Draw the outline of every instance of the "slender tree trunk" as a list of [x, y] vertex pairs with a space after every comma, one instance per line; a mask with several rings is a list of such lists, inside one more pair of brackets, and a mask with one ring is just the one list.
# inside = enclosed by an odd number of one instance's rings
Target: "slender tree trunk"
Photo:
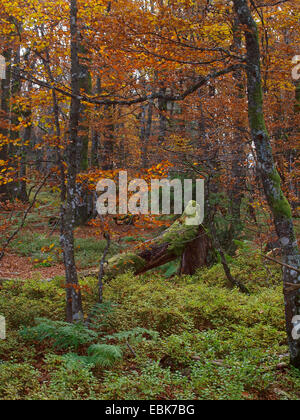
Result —
[[[296, 115], [300, 113], [300, 81], [296, 81], [295, 94], [295, 102], [294, 111]], [[295, 178], [294, 182], [293, 180], [293, 185], [295, 193], [298, 199], [294, 206], [298, 208], [300, 205], [300, 196], [299, 179]], [[295, 160], [299, 158], [300, 152], [294, 149], [293, 151], [295, 155]], [[298, 134], [299, 136], [300, 134], [299, 125], [296, 129]]]
[[[230, 211], [231, 221], [227, 238], [226, 251], [230, 253], [235, 253], [236, 247], [233, 241], [238, 237], [242, 227], [241, 216], [241, 207], [246, 187], [246, 172], [244, 163], [246, 160], [246, 156], [243, 134], [243, 125], [240, 116], [237, 116], [234, 121], [234, 135], [233, 154], [231, 168], [233, 179], [229, 192], [230, 202]], [[239, 29], [238, 20], [236, 16], [233, 16], [233, 43], [232, 48], [237, 53], [241, 52], [242, 44], [241, 33]], [[245, 94], [245, 88], [243, 82], [241, 70], [237, 70], [233, 74], [235, 81], [234, 95], [237, 95], [239, 99], [244, 98]]]
[[32, 116], [31, 108], [30, 104], [27, 109], [24, 114], [23, 114], [26, 120], [26, 126], [24, 131], [23, 140], [23, 144], [21, 148], [21, 152], [20, 167], [19, 174], [21, 179], [19, 184], [18, 193], [18, 197], [21, 201], [25, 203], [29, 201], [29, 198], [27, 192], [27, 186], [26, 175], [27, 169], [26, 160], [28, 147], [26, 144], [31, 141], [32, 128], [31, 114]]
[[142, 110], [140, 120], [141, 129], [140, 130], [140, 136], [142, 152], [142, 166], [145, 170], [148, 166], [149, 160], [148, 154], [149, 150], [148, 151], [149, 142], [151, 134], [152, 127], [153, 113], [153, 101], [149, 101], [148, 105], [147, 103], [142, 105]]
[[[61, 239], [64, 235], [64, 207], [63, 203], [65, 202], [66, 198], [65, 168], [63, 163], [64, 153], [59, 147], [62, 143], [61, 129], [60, 124], [60, 111], [58, 97], [55, 89], [52, 90], [53, 113], [55, 125], [55, 132], [58, 144], [56, 148], [56, 157], [59, 171], [60, 189], [61, 206], [60, 211], [60, 223]], [[44, 60], [44, 65], [47, 71], [49, 79], [54, 86], [55, 81], [50, 65], [50, 54], [47, 48], [46, 53], [47, 60]], [[61, 243], [62, 247], [63, 249], [63, 243]]]
[[[12, 65], [11, 88], [11, 95], [12, 99], [20, 97], [21, 93], [20, 63], [20, 47], [15, 47], [17, 48], [13, 51], [12, 60]], [[9, 135], [12, 140], [16, 140], [20, 138], [20, 132], [15, 130], [15, 127], [19, 125], [19, 119], [22, 115], [21, 110], [19, 105], [12, 104], [10, 111], [10, 117], [11, 127]], [[18, 164], [17, 159], [13, 158], [18, 154], [21, 155], [21, 161], [22, 159], [23, 146], [20, 151], [11, 141], [8, 147], [8, 154], [10, 161], [10, 166], [14, 168], [17, 175], [18, 172]], [[15, 180], [9, 184], [10, 199], [14, 200], [14, 198], [19, 196], [20, 183]], [[22, 176], [20, 172], [18, 176]]]
[[[275, 167], [270, 138], [266, 127], [263, 110], [263, 100], [259, 38], [258, 29], [248, 4], [248, 0], [234, 0], [235, 10], [240, 21], [244, 28], [244, 32], [246, 41], [247, 59], [248, 97], [249, 121], [253, 141], [255, 145], [260, 173], [266, 197], [273, 216], [276, 229], [281, 244], [284, 263], [299, 270], [300, 268], [300, 255], [293, 224], [291, 208], [281, 188], [281, 184], [280, 177]], [[293, 366], [300, 368], [300, 338], [295, 332], [297, 322], [294, 317], [300, 315], [300, 277], [298, 272], [286, 267], [283, 271], [284, 292], [286, 317], [286, 323], [290, 352], [291, 362]]]
[[77, 0], [71, 0], [70, 20], [71, 38], [71, 88], [72, 94], [70, 114], [70, 137], [66, 152], [67, 166], [67, 190], [66, 205], [64, 211], [64, 229], [62, 241], [63, 245], [64, 257], [66, 276], [67, 322], [74, 322], [83, 319], [83, 313], [81, 295], [78, 282], [78, 277], [75, 263], [74, 246], [74, 232], [76, 208], [77, 201], [76, 196], [77, 154], [78, 142], [78, 131], [81, 107], [80, 94], [80, 74], [78, 32], [77, 19], [78, 13], [77, 4]]
[[105, 125], [103, 136], [103, 143], [101, 161], [101, 168], [104, 170], [112, 170], [114, 167], [114, 113], [114, 109], [110, 106], [104, 106], [104, 118], [107, 122]]
[[[29, 198], [27, 192], [27, 180], [26, 182], [27, 168], [26, 160], [27, 158], [28, 144], [31, 140], [32, 132], [32, 107], [30, 95], [32, 88], [32, 83], [28, 82], [28, 103], [25, 110], [23, 110], [22, 115], [26, 122], [26, 126], [24, 132], [23, 138], [23, 142], [20, 153], [21, 155], [20, 164], [19, 175], [21, 179], [19, 183], [18, 192], [18, 197], [21, 201], [25, 203], [29, 201]], [[28, 50], [28, 55], [26, 53], [26, 58], [30, 54]], [[28, 64], [28, 60], [26, 59], [26, 64]], [[21, 88], [21, 81], [20, 86]]]
[[[81, 104], [81, 108], [79, 124], [81, 134], [78, 139], [77, 156], [77, 171], [78, 173], [87, 171], [89, 163], [88, 155], [89, 143], [89, 137], [88, 116], [86, 108]], [[76, 225], [80, 225], [85, 224], [93, 213], [91, 210], [92, 206], [93, 196], [84, 185], [78, 183], [76, 186], [77, 192], [76, 221]], [[88, 66], [88, 61], [86, 55], [86, 49], [82, 42], [78, 44], [80, 56], [80, 60], [78, 60], [79, 70], [79, 89], [87, 95], [92, 94], [92, 81]]]
[[[6, 78], [1, 81], [1, 93], [0, 126], [0, 133], [6, 137], [9, 135], [9, 120], [10, 108], [11, 86], [11, 65], [12, 51], [8, 50], [3, 53], [3, 55], [6, 61]], [[0, 200], [4, 201], [9, 199], [9, 193], [8, 184], [0, 185]], [[8, 146], [3, 144], [0, 148], [0, 159], [6, 161], [8, 160]]]
[[154, 108], [153, 100], [150, 100], [148, 106], [148, 112], [146, 124], [145, 137], [145, 141], [143, 155], [143, 167], [147, 169], [149, 162], [149, 155], [148, 157], [149, 149], [149, 143], [151, 135], [152, 130], [153, 114], [153, 106]]
[[[99, 168], [100, 166], [100, 158], [99, 154], [100, 140], [99, 132], [97, 128], [94, 128], [93, 131], [92, 139], [91, 158], [91, 163], [92, 167]], [[102, 94], [101, 93], [101, 81], [100, 77], [97, 77], [96, 87], [95, 92], [98, 95]], [[96, 105], [95, 109], [96, 111], [100, 107]]]
[[[167, 109], [167, 101], [164, 99], [159, 99], [158, 103], [159, 113], [160, 111], [159, 118], [159, 130], [158, 141], [161, 146], [165, 141], [165, 140], [167, 133], [167, 119], [166, 115]], [[166, 93], [166, 89], [161, 87], [160, 92], [160, 93], [164, 94]]]
[[298, 82], [296, 86], [295, 93], [295, 113], [300, 113], [300, 82]]

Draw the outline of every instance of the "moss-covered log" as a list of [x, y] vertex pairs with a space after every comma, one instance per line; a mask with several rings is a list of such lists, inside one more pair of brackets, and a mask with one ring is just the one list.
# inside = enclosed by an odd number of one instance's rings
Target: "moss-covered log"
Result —
[[[136, 274], [141, 274], [151, 269], [161, 266], [182, 256], [188, 245], [193, 243], [200, 235], [202, 240], [205, 244], [209, 243], [209, 239], [205, 231], [201, 225], [199, 227], [200, 215], [200, 206], [191, 200], [182, 216], [171, 226], [159, 236], [139, 245], [132, 251], [127, 253], [116, 255], [109, 260], [104, 274], [110, 279], [130, 269]], [[205, 264], [207, 260], [206, 256], [202, 255], [198, 262]], [[209, 247], [205, 245], [204, 249], [208, 252]], [[197, 254], [195, 249], [195, 255]]]

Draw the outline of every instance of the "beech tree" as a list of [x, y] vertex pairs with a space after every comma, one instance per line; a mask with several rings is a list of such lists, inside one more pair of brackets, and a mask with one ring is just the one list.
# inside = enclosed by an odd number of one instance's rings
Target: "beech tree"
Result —
[[71, 89], [72, 95], [70, 113], [70, 138], [66, 150], [67, 176], [67, 191], [66, 200], [63, 211], [62, 230], [62, 239], [65, 266], [66, 270], [66, 277], [67, 321], [70, 322], [82, 320], [83, 316], [81, 293], [78, 284], [78, 278], [75, 261], [74, 248], [74, 231], [77, 201], [76, 193], [77, 157], [79, 142], [79, 138], [78, 134], [81, 108], [80, 93], [80, 85], [82, 76], [79, 60], [79, 48], [78, 13], [77, 0], [71, 0], [70, 5], [70, 23], [71, 45]]
[[243, 28], [246, 42], [247, 60], [248, 100], [249, 122], [252, 138], [257, 152], [258, 168], [262, 181], [266, 197], [272, 213], [276, 229], [280, 242], [284, 259], [283, 277], [286, 318], [286, 325], [290, 349], [291, 363], [296, 367], [300, 368], [300, 338], [296, 341], [292, 333], [294, 328], [297, 324], [294, 317], [300, 314], [300, 278], [299, 274], [300, 264], [300, 255], [293, 223], [291, 207], [281, 188], [281, 182], [279, 174], [275, 166], [270, 139], [264, 117], [261, 69], [261, 58], [259, 42], [259, 34], [256, 22], [253, 17], [247, 0], [234, 0], [235, 11]]

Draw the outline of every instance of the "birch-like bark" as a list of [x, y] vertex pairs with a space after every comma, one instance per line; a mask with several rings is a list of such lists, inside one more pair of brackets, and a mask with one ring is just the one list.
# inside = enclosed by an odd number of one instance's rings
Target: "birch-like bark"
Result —
[[[242, 202], [246, 188], [246, 169], [244, 163], [246, 159], [245, 145], [243, 135], [243, 124], [240, 116], [237, 116], [234, 121], [234, 135], [233, 153], [231, 166], [231, 170], [233, 178], [233, 182], [229, 189], [230, 203], [230, 209], [231, 221], [228, 233], [226, 248], [227, 252], [232, 253], [237, 249], [233, 241], [233, 240], [238, 238], [240, 232], [242, 227], [241, 216], [241, 208]], [[237, 17], [233, 16], [233, 43], [232, 48], [236, 53], [240, 53], [242, 48], [242, 39]], [[245, 87], [243, 81], [241, 70], [236, 70], [233, 74], [235, 81], [235, 85], [234, 94], [241, 98], [245, 97]]]
[[74, 246], [74, 234], [76, 207], [76, 198], [77, 150], [79, 142], [78, 137], [78, 131], [81, 105], [80, 96], [80, 74], [79, 53], [78, 32], [77, 17], [78, 13], [77, 4], [77, 0], [71, 0], [70, 19], [71, 41], [71, 86], [72, 96], [70, 114], [70, 136], [68, 145], [66, 150], [67, 170], [67, 194], [64, 212], [64, 231], [62, 234], [62, 238], [66, 278], [66, 312], [68, 322], [75, 322], [83, 319], [83, 313], [81, 295], [78, 282], [78, 277], [75, 263]]
[[[266, 198], [272, 213], [276, 229], [281, 245], [284, 263], [299, 270], [300, 266], [300, 255], [293, 224], [291, 207], [281, 188], [281, 180], [275, 165], [269, 135], [266, 126], [263, 110], [263, 98], [261, 68], [260, 60], [261, 60], [258, 29], [248, 4], [248, 0], [234, 0], [234, 4], [235, 10], [241, 24], [243, 25], [246, 43], [247, 60], [248, 99], [249, 121], [253, 141], [255, 145], [257, 156], [257, 160]], [[295, 317], [300, 315], [300, 277], [297, 271], [284, 266], [283, 275], [286, 319], [286, 326], [290, 351], [291, 364], [300, 369], [300, 337], [295, 333], [297, 322]]]

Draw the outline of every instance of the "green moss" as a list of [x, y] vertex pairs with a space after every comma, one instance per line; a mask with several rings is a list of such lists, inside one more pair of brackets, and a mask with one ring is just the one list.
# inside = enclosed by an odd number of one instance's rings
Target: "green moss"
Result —
[[168, 252], [180, 256], [184, 250], [187, 244], [196, 238], [199, 229], [198, 226], [192, 226], [186, 227], [182, 230], [182, 226], [177, 226], [177, 230], [176, 228], [171, 231], [166, 233], [163, 237], [161, 241], [164, 242], [168, 242], [169, 244], [168, 248]]
[[274, 182], [274, 187], [276, 190], [274, 195], [273, 193], [272, 203], [272, 207], [275, 214], [279, 216], [283, 216], [289, 219], [292, 218], [292, 213], [290, 205], [287, 199], [284, 195], [281, 189], [281, 181], [280, 176], [277, 170], [276, 170], [270, 175], [270, 179]]
[[280, 198], [280, 199], [274, 201], [273, 204], [273, 209], [275, 214], [285, 216], [286, 218], [291, 219], [292, 217], [292, 213], [290, 205], [288, 201], [282, 192], [281, 191]]
[[110, 278], [112, 278], [118, 274], [122, 274], [131, 269], [135, 272], [141, 271], [145, 266], [145, 261], [141, 257], [131, 252], [130, 253], [120, 254], [109, 259], [108, 264], [108, 269], [106, 275]]
[[251, 128], [257, 130], [261, 130], [268, 134], [265, 122], [263, 111], [263, 94], [261, 85], [260, 81], [256, 83], [255, 91], [253, 96], [254, 104], [253, 106], [249, 106], [249, 113]]
[[275, 170], [270, 176], [270, 180], [271, 178], [274, 183], [275, 183], [277, 188], [279, 189], [281, 186], [281, 181], [280, 176], [277, 170]]
[[[0, 313], [8, 316], [8, 339], [0, 342], [0, 399], [27, 400], [139, 400], [190, 400], [298, 399], [300, 395], [300, 375], [286, 366], [285, 370], [277, 368], [279, 363], [288, 363], [287, 352], [282, 285], [278, 286], [281, 274], [281, 267], [270, 263], [274, 275], [270, 276], [271, 285], [267, 283], [266, 274], [258, 255], [252, 255], [252, 250], [246, 250], [237, 257], [233, 265], [234, 275], [251, 287], [252, 292], [250, 297], [226, 288], [222, 267], [217, 265], [210, 269], [200, 270], [193, 276], [174, 277], [168, 281], [154, 272], [139, 277], [127, 272], [115, 278], [104, 287], [104, 299], [111, 306], [102, 306], [96, 321], [100, 335], [114, 336], [116, 332], [125, 334], [137, 327], [157, 332], [155, 336], [144, 334], [141, 340], [131, 339], [130, 343], [136, 354], [135, 359], [124, 344], [122, 362], [105, 368], [93, 367], [84, 363], [84, 357], [61, 350], [57, 355], [47, 343], [42, 346], [24, 341], [17, 332], [22, 324], [31, 325], [30, 316], [23, 316], [12, 325], [10, 318], [18, 308], [17, 297], [27, 298], [21, 309], [24, 314], [34, 312], [39, 305], [47, 311], [47, 317], [64, 320], [65, 290], [59, 283], [32, 281], [22, 283], [8, 282], [3, 285], [0, 295]], [[90, 291], [83, 292], [85, 312], [89, 314], [97, 301], [97, 280], [88, 278], [81, 286], [89, 286]]]
[[195, 201], [191, 201], [188, 205], [183, 214], [162, 236], [161, 243], [169, 243], [168, 252], [173, 253], [179, 256], [182, 255], [187, 243], [191, 242], [197, 236], [199, 229], [199, 225], [189, 225], [190, 220], [195, 218], [200, 217], [200, 210]]

